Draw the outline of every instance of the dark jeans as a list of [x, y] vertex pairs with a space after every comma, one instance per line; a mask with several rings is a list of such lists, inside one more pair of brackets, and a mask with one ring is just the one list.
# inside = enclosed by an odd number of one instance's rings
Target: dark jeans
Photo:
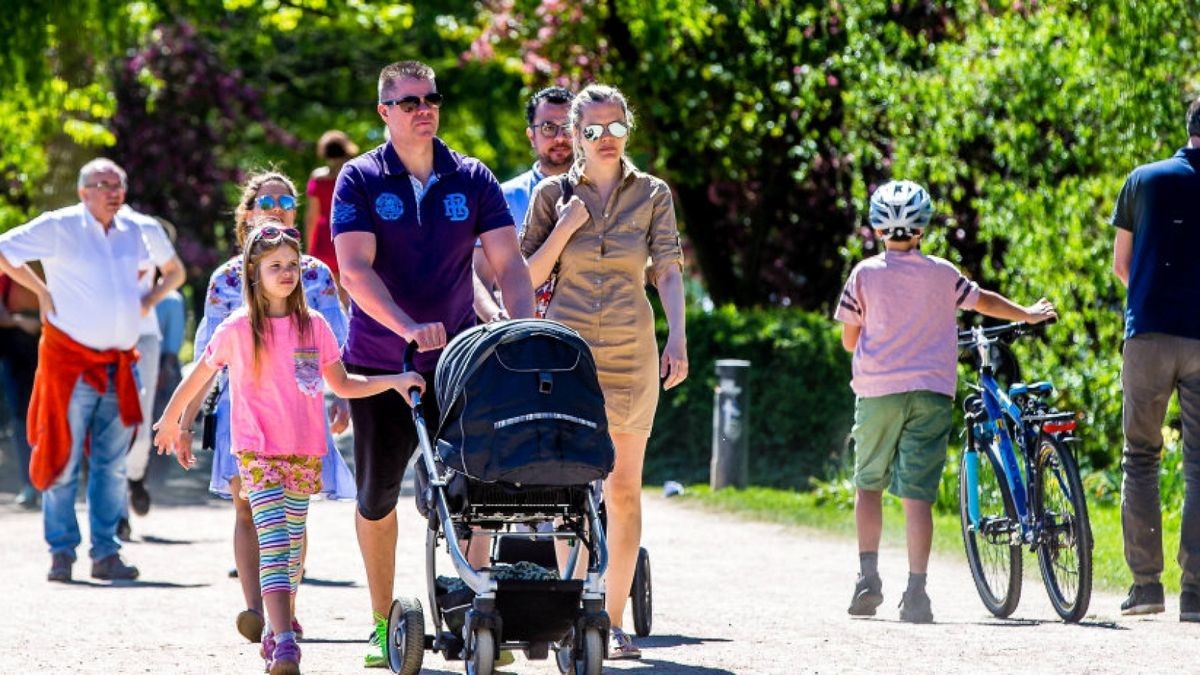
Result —
[[1178, 561], [1182, 570], [1181, 583], [1186, 586], [1200, 586], [1200, 340], [1150, 333], [1135, 336], [1125, 342], [1122, 369], [1124, 446], [1122, 464], [1124, 470], [1121, 511], [1126, 561], [1137, 584], [1158, 582], [1164, 569], [1159, 474], [1163, 442], [1162, 427], [1171, 395], [1178, 390], [1182, 427], [1182, 446], [1185, 489]]
[[3, 389], [3, 395], [11, 416], [11, 436], [23, 487], [30, 485], [29, 468], [31, 449], [26, 438], [26, 415], [32, 392], [34, 376], [37, 365], [37, 347], [39, 336], [29, 334], [17, 327], [0, 328], [0, 385]]

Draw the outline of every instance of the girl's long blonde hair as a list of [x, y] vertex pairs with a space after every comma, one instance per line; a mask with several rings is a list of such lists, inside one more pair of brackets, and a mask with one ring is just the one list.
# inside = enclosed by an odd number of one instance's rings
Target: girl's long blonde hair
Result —
[[[243, 288], [244, 303], [247, 308], [252, 332], [254, 351], [253, 365], [256, 373], [260, 360], [260, 351], [264, 349], [272, 334], [271, 324], [268, 320], [269, 300], [261, 289], [259, 264], [264, 256], [283, 246], [290, 247], [300, 259], [301, 250], [299, 241], [283, 233], [285, 226], [281, 220], [273, 216], [262, 216], [252, 220], [245, 240], [242, 260]], [[301, 344], [307, 344], [311, 333], [311, 319], [307, 305], [303, 285], [303, 272], [299, 271], [295, 287], [286, 299], [286, 310], [296, 329]], [[266, 239], [262, 235], [262, 228], [272, 225], [281, 231], [277, 238]]]

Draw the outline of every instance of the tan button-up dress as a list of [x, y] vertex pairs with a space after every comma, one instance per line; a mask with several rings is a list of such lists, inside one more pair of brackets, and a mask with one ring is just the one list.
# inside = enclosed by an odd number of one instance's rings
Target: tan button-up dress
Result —
[[[662, 180], [640, 171], [624, 159], [622, 179], [604, 205], [595, 186], [582, 176], [582, 164], [576, 164], [567, 175], [575, 194], [585, 203], [591, 218], [569, 240], [560, 257], [556, 287], [546, 315], [580, 332], [593, 351], [605, 400], [610, 432], [650, 436], [658, 399], [659, 367], [652, 309], [645, 291], [648, 270], [655, 279], [671, 268], [682, 269], [683, 260], [670, 189]], [[557, 206], [563, 195], [562, 178], [547, 178], [534, 188], [521, 240], [521, 251], [527, 258], [539, 249], [557, 222]]]

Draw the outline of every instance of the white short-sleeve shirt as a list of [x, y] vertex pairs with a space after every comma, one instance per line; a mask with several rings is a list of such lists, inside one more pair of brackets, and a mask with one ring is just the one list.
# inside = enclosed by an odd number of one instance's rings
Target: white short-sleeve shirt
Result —
[[[155, 278], [155, 271], [177, 255], [175, 250], [162, 226], [154, 217], [144, 214], [124, 204], [117, 214], [118, 218], [126, 218], [136, 223], [141, 229], [143, 239], [150, 257], [139, 265], [139, 286], [143, 297], [152, 290]], [[156, 314], [152, 311], [142, 318], [139, 327], [139, 336], [153, 335], [161, 339], [161, 333]]]
[[148, 263], [150, 256], [139, 225], [118, 215], [108, 231], [80, 204], [45, 213], [25, 224], [0, 235], [0, 251], [12, 265], [20, 265], [33, 260], [41, 260], [55, 310], [49, 317], [50, 323], [84, 346], [97, 350], [133, 348], [137, 342], [141, 320], [140, 301], [142, 294], [138, 281], [139, 264]]

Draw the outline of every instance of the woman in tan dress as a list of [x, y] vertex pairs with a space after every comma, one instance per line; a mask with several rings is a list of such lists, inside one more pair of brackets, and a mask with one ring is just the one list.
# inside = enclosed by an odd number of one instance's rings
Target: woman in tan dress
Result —
[[[557, 283], [546, 316], [578, 331], [592, 348], [605, 398], [608, 423], [616, 451], [615, 468], [604, 484], [610, 561], [606, 578], [606, 608], [613, 627], [609, 658], [639, 658], [641, 653], [620, 628], [640, 545], [642, 469], [645, 450], [657, 406], [659, 380], [665, 390], [682, 382], [687, 375], [682, 256], [670, 189], [662, 180], [637, 170], [623, 153], [634, 121], [623, 96], [615, 88], [591, 84], [575, 98], [569, 115], [578, 163], [564, 176], [542, 180], [532, 195], [521, 243], [535, 289], [548, 279], [557, 262]], [[652, 310], [645, 291], [648, 271], [659, 292], [669, 326], [669, 336], [660, 359], [658, 352]]]

